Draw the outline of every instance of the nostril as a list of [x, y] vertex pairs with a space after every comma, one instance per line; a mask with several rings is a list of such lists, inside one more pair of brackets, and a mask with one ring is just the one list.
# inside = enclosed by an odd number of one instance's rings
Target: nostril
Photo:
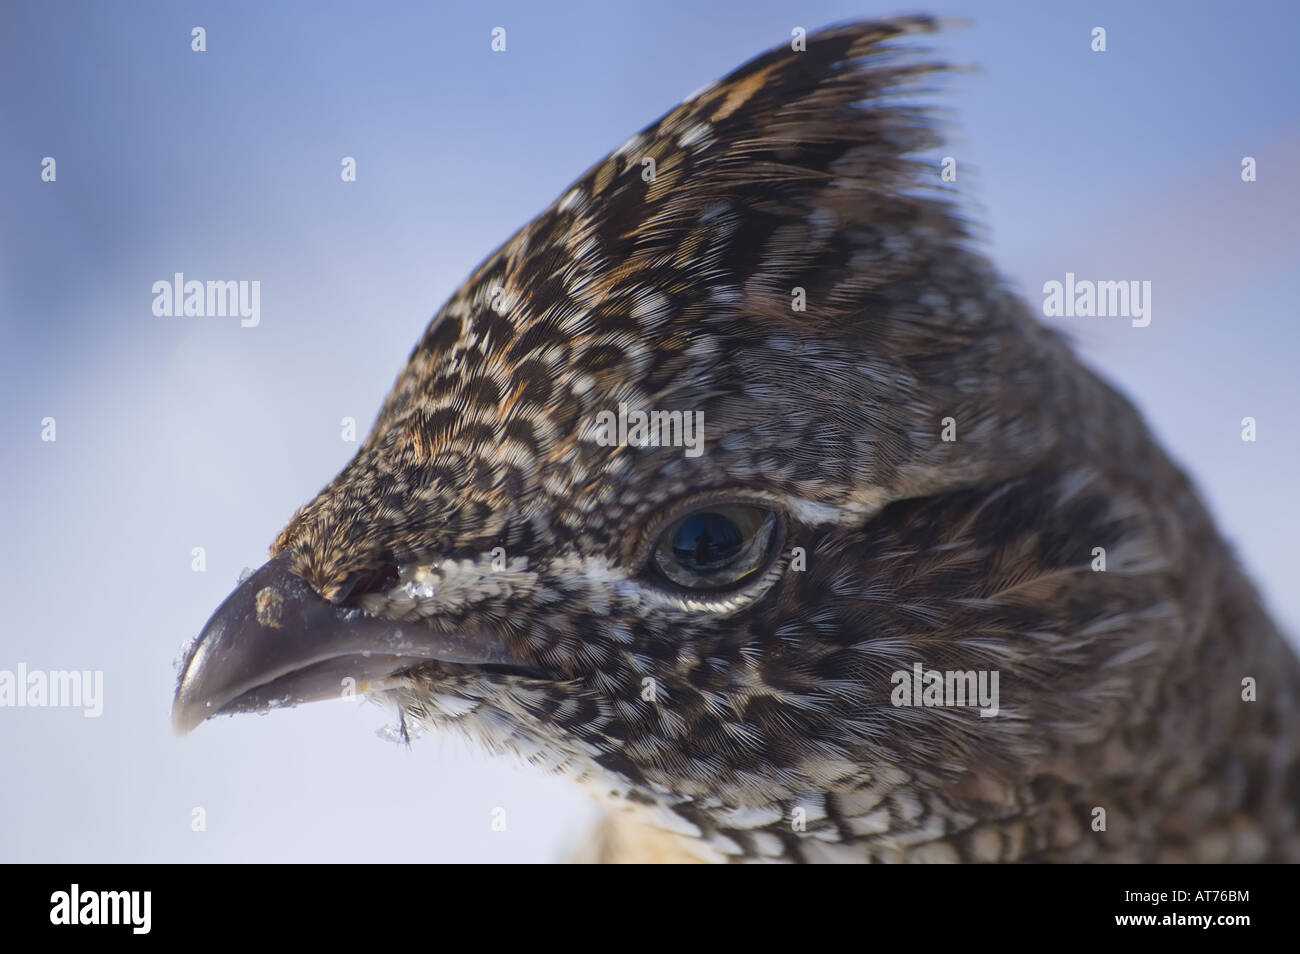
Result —
[[386, 562], [376, 567], [351, 572], [336, 589], [329, 600], [334, 603], [356, 605], [363, 596], [372, 593], [387, 591], [399, 582], [400, 574], [397, 565], [391, 562]]

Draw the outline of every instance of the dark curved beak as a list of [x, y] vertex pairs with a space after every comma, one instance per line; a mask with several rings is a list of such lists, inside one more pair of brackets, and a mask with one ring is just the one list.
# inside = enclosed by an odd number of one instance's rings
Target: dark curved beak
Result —
[[173, 726], [180, 735], [188, 732], [210, 716], [285, 707], [385, 688], [396, 674], [433, 660], [456, 664], [504, 666], [525, 675], [532, 671], [496, 637], [439, 632], [421, 623], [402, 623], [371, 616], [356, 608], [335, 605], [321, 598], [308, 584], [290, 570], [288, 551], [274, 557], [246, 580], [220, 605], [188, 652], [181, 670], [172, 711]]

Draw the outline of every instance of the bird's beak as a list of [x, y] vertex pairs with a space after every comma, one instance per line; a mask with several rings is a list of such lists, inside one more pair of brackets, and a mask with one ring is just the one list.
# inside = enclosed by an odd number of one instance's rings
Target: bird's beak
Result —
[[177, 733], [185, 734], [211, 716], [288, 706], [380, 689], [396, 674], [434, 659], [448, 663], [503, 666], [525, 674], [529, 668], [495, 637], [438, 632], [420, 623], [398, 623], [327, 602], [290, 569], [288, 551], [277, 555], [236, 588], [216, 611], [186, 655], [173, 705], [172, 720]]

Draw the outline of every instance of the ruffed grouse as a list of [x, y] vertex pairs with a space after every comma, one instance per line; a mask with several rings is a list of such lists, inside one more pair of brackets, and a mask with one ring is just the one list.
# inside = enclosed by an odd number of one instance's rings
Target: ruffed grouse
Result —
[[[837, 861], [1297, 860], [1300, 856], [1300, 668], [1190, 486], [1125, 399], [1083, 367], [974, 250], [940, 180], [933, 122], [913, 101], [937, 68], [900, 36], [932, 26], [910, 19], [835, 27], [767, 53], [698, 93], [600, 162], [480, 266], [430, 323], [356, 457], [278, 536], [270, 559], [219, 608], [184, 662], [173, 715], [181, 731], [210, 716], [335, 696], [349, 683], [400, 708], [404, 719], [460, 728], [479, 741], [588, 783], [614, 810], [587, 858]], [[996, 674], [997, 706], [900, 704], [899, 687], [924, 671]]]

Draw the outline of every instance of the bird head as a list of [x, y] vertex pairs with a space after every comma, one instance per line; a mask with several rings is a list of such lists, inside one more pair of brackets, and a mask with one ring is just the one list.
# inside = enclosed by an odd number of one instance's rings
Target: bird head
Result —
[[[1088, 567], [1093, 547], [1111, 548], [1112, 569], [1150, 564], [1155, 532], [1143, 516], [1144, 482], [1123, 476], [1144, 453], [1133, 412], [1074, 362], [1064, 344], [1032, 318], [975, 250], [940, 178], [933, 122], [917, 99], [938, 68], [900, 38], [932, 24], [904, 20], [834, 28], [763, 55], [688, 100], [604, 159], [481, 265], [429, 324], [355, 458], [282, 531], [267, 563], [219, 608], [183, 666], [174, 719], [185, 730], [209, 716], [338, 695], [344, 683], [398, 706], [405, 718], [462, 729], [480, 741], [669, 813], [682, 829], [759, 851], [741, 832], [780, 827], [798, 806], [814, 824], [901, 826], [936, 798], [963, 811], [1014, 811], [1015, 792], [1002, 785], [1107, 736], [1168, 653], [1159, 639], [1132, 640], [1134, 626], [1159, 626], [1159, 568], [1148, 567], [1141, 588]], [[892, 705], [897, 672], [925, 669], [999, 672], [1000, 713]], [[895, 794], [890, 821], [861, 822], [886, 792]]]

